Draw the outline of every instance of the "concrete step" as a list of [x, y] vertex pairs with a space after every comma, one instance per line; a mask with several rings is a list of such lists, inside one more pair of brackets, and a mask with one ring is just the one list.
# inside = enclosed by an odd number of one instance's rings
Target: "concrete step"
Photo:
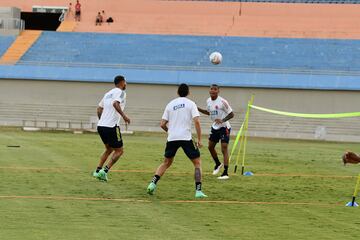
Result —
[[3, 55], [0, 60], [0, 64], [15, 64], [28, 50], [37, 40], [41, 34], [43, 32], [41, 31], [29, 30], [25, 30], [19, 35], [13, 43]]
[[73, 32], [76, 26], [76, 22], [74, 21], [64, 20], [66, 21], [63, 21], [57, 29], [56, 31], [63, 32]]

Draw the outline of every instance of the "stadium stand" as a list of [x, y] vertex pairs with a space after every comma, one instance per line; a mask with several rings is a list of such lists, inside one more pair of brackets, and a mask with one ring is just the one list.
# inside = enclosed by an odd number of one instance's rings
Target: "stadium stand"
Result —
[[[240, 4], [236, 2], [191, 2], [125, 1], [123, 3], [109, 7], [104, 2], [103, 6], [96, 5], [88, 9], [89, 13], [84, 14], [83, 21], [76, 25], [75, 31], [86, 32], [138, 33], [143, 34], [168, 34], [234, 36], [310, 38], [331, 38], [360, 39], [360, 34], [357, 22], [359, 15], [360, 5], [338, 4], [293, 4], [271, 3], [257, 3], [245, 2]], [[114, 23], [99, 27], [94, 25], [94, 14], [101, 6], [116, 19]]]
[[[355, 90], [360, 89], [358, 77], [360, 69], [360, 63], [355, 60], [360, 58], [360, 40], [290, 39], [270, 38], [219, 37], [199, 36], [112, 34], [43, 32], [37, 41], [26, 53], [15, 66], [9, 67], [0, 66], [0, 78], [22, 79], [94, 81], [105, 82], [112, 78], [120, 69], [132, 83], [176, 84], [180, 81], [186, 81], [194, 85], [208, 85], [208, 82], [221, 81], [224, 86], [272, 88], [319, 89], [344, 90]], [[213, 66], [208, 60], [209, 53], [215, 50], [222, 52], [225, 61], [219, 66]]]
[[16, 63], [26, 52], [31, 46], [37, 40], [41, 33], [41, 31], [26, 30], [21, 33], [7, 50], [2, 56], [0, 59], [0, 63], [11, 64]]
[[[283, 37], [297, 38], [327, 38], [360, 39], [360, 32], [357, 24], [360, 10], [360, 4], [318, 4], [278, 3], [240, 2], [200, 1], [164, 1], [132, 0], [106, 1], [88, 0], [82, 2], [83, 13], [81, 22], [77, 22], [73, 30], [77, 32], [102, 32], [125, 33], [152, 34], [208, 35], [223, 36]], [[1, 5], [6, 6], [18, 6], [24, 11], [31, 11], [31, 5], [37, 5], [68, 6], [69, 2], [65, 0], [32, 0], [28, 1], [14, 0], [2, 0]], [[95, 27], [95, 19], [96, 13], [103, 9], [110, 16], [114, 18], [114, 23]]]
[[223, 2], [253, 2], [272, 3], [299, 3], [318, 4], [360, 4], [360, 1], [358, 0], [164, 0], [167, 1], [204, 1]]
[[62, 32], [73, 32], [76, 26], [76, 23], [72, 21], [63, 21], [57, 29], [57, 31]]
[[11, 45], [16, 38], [15, 36], [6, 36], [0, 35], [0, 57], [4, 54]]
[[117, 64], [141, 66], [180, 66], [192, 68], [197, 67], [208, 67], [212, 65], [208, 60], [209, 53], [214, 50], [220, 51], [225, 57], [221, 67], [235, 69], [250, 69], [273, 70], [280, 69], [286, 71], [310, 71], [314, 70], [343, 71], [360, 71], [360, 62], [356, 60], [360, 58], [360, 40], [319, 39], [298, 39], [234, 37], [185, 36], [163, 35], [104, 34], [97, 33], [66, 33], [44, 32], [38, 40], [21, 59], [20, 63], [30, 62], [47, 64], [48, 63], [59, 63], [60, 66], [66, 64], [91, 64], [98, 65]]

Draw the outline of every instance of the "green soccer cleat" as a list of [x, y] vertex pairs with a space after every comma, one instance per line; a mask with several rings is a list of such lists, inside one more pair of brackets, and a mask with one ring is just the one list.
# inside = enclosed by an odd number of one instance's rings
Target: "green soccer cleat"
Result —
[[155, 183], [151, 182], [148, 186], [147, 188], [147, 192], [149, 195], [153, 195], [157, 186]]
[[195, 196], [195, 198], [206, 198], [209, 197], [202, 192], [202, 191], [196, 191]]
[[102, 169], [98, 172], [97, 177], [98, 179], [102, 181], [108, 181], [107, 174], [104, 170], [105, 169]]
[[94, 171], [92, 175], [93, 177], [98, 178], [98, 172]]

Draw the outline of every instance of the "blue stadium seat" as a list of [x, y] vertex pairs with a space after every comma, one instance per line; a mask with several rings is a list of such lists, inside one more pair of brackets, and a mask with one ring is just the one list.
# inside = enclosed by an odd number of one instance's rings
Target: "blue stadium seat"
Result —
[[67, 65], [75, 64], [87, 64], [107, 66], [118, 64], [142, 66], [178, 66], [192, 68], [212, 66], [207, 57], [213, 51], [220, 51], [223, 56], [223, 62], [220, 66], [225, 68], [258, 69], [311, 70], [360, 71], [360, 40], [308, 39], [266, 38], [242, 37], [189, 36], [169, 35], [108, 34], [94, 33], [76, 33], [44, 32], [38, 40], [20, 60], [20, 65], [27, 62], [52, 63]]
[[1, 57], [6, 51], [10, 46], [12, 44], [16, 37], [14, 36], [4, 36], [0, 35], [0, 59]]

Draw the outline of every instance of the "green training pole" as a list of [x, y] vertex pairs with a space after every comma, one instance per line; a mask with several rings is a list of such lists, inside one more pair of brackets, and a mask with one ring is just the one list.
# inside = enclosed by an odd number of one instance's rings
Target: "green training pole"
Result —
[[242, 164], [242, 170], [241, 174], [243, 175], [244, 173], [245, 162], [246, 150], [247, 141], [248, 131], [248, 126], [250, 114], [251, 107], [253, 103], [254, 99], [254, 95], [252, 95], [250, 101], [248, 103], [247, 111], [246, 116], [244, 130], [244, 145], [243, 149]]
[[352, 199], [352, 203], [351, 206], [354, 206], [355, 200], [359, 189], [360, 181], [360, 175], [359, 173], [357, 180], [357, 181], [354, 192]]

